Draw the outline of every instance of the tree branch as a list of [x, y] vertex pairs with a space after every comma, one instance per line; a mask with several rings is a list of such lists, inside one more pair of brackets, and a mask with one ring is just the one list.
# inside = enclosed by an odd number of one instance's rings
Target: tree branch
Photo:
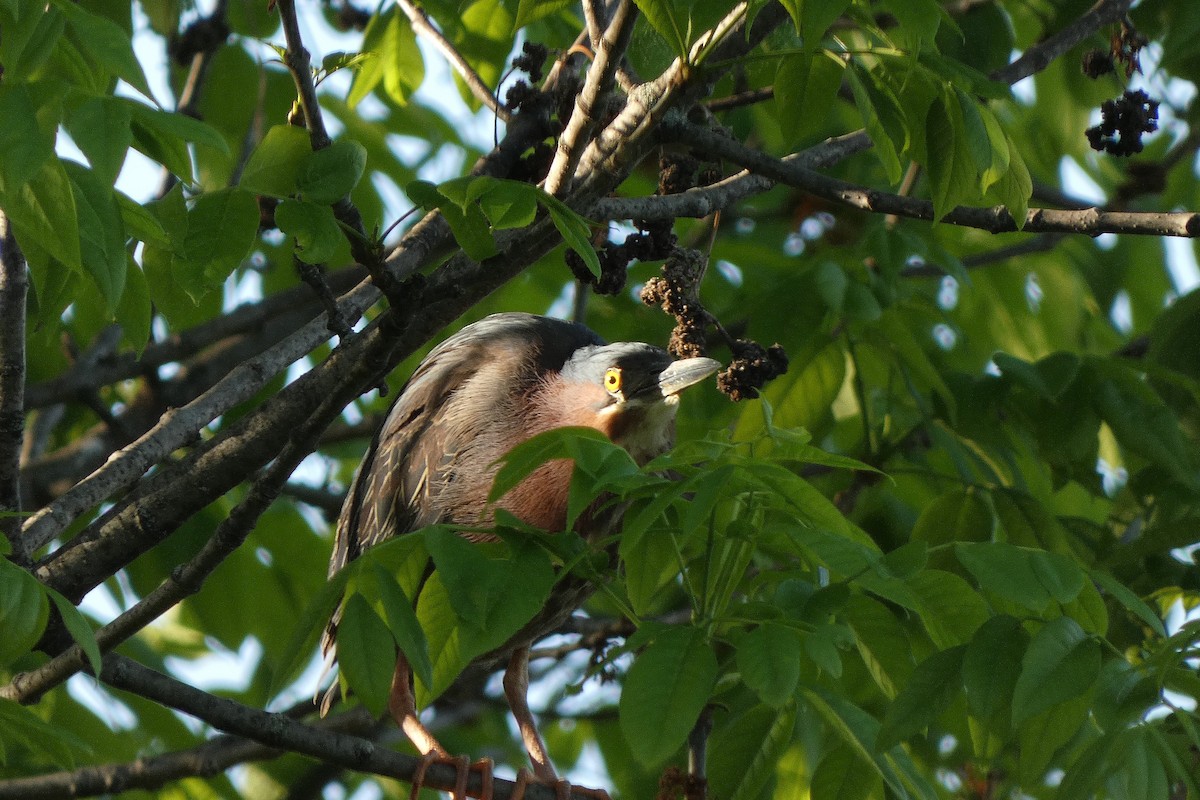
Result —
[[[45, 800], [110, 795], [137, 789], [153, 790], [180, 779], [211, 777], [240, 764], [277, 758], [287, 752], [243, 737], [222, 735], [193, 748], [135, 760], [127, 763], [114, 763], [83, 767], [79, 769], [35, 776], [0, 780], [0, 800]], [[315, 722], [313, 727], [326, 731], [358, 735], [368, 732], [374, 723], [362, 709]]]
[[548, 172], [544, 186], [546, 193], [559, 195], [573, 175], [581, 155], [583, 143], [595, 128], [600, 104], [612, 89], [617, 65], [628, 45], [636, 15], [636, 7], [631, 0], [620, 0], [610, 23], [600, 38], [583, 88], [576, 98], [572, 114], [559, 139], [554, 159]]
[[[265, 343], [273, 343], [282, 337], [268, 338], [267, 333], [273, 320], [301, 316], [312, 317], [319, 313], [319, 301], [307, 286], [297, 286], [268, 296], [257, 302], [240, 306], [207, 322], [173, 335], [163, 341], [150, 344], [138, 359], [132, 352], [116, 353], [114, 348], [98, 351], [94, 344], [87, 357], [79, 359], [59, 376], [26, 387], [25, 406], [31, 409], [74, 400], [82, 393], [93, 391], [107, 385], [147, 374], [168, 363], [183, 361], [220, 342], [239, 336], [248, 336]], [[361, 267], [351, 267], [331, 273], [326, 279], [331, 289], [339, 295], [351, 289], [366, 276]], [[291, 323], [283, 326], [290, 333], [297, 325]]]
[[1076, 20], [1040, 43], [1027, 49], [1019, 58], [990, 75], [991, 79], [1012, 85], [1020, 80], [1043, 70], [1055, 60], [1105, 25], [1114, 24], [1127, 14], [1132, 4], [1131, 0], [1100, 0]]
[[397, 0], [398, 5], [408, 17], [415, 32], [428, 40], [447, 60], [468, 86], [474, 96], [505, 123], [510, 120], [511, 114], [497, 99], [491, 90], [453, 44], [434, 26], [430, 22], [425, 11], [410, 0]]
[[[26, 321], [25, 309], [28, 290], [28, 276], [25, 259], [17, 242], [8, 217], [0, 209], [0, 512], [20, 513], [21, 507], [20, 461], [24, 436], [25, 353]], [[0, 533], [7, 537], [19, 563], [25, 563], [32, 551], [18, 535], [21, 527], [19, 516], [0, 516]]]
[[[265, 712], [202, 691], [147, 668], [125, 657], [110, 654], [105, 658], [100, 680], [113, 687], [131, 692], [199, 719], [219, 730], [259, 742], [266, 746], [295, 752], [357, 771], [382, 775], [410, 782], [421, 762], [418, 758], [401, 754], [379, 746], [369, 740], [304, 724], [282, 714]], [[457, 775], [454, 767], [434, 762], [426, 771], [423, 786], [448, 792], [454, 788]], [[556, 800], [554, 787], [531, 783], [525, 790], [529, 800]], [[510, 800], [515, 783], [501, 779], [494, 779], [494, 797], [498, 800]], [[474, 797], [481, 796], [481, 780], [478, 773], [471, 773], [467, 783], [467, 794]], [[591, 796], [574, 791], [570, 797], [594, 800]]]
[[[343, 404], [336, 392], [302, 424], [298, 426], [278, 456], [252, 486], [245, 496], [222, 521], [200, 551], [188, 562], [174, 569], [165, 580], [145, 597], [99, 630], [95, 640], [102, 651], [109, 651], [133, 635], [190, 595], [197, 593], [213, 570], [243, 543], [261, 516], [278, 496], [294, 469], [313, 449], [320, 435], [331, 420], [340, 414]], [[16, 674], [8, 685], [0, 688], [0, 697], [27, 704], [87, 666], [86, 656], [78, 644], [74, 644], [32, 672]]]
[[294, 0], [277, 0], [276, 5], [279, 12], [286, 43], [285, 63], [291, 73], [297, 89], [299, 102], [314, 151], [326, 148], [331, 142], [323, 119], [312, 76], [310, 54], [304, 46], [295, 9]]
[[[45, 545], [80, 515], [119, 491], [133, 484], [150, 468], [193, 439], [198, 431], [237, 404], [249, 399], [276, 375], [328, 338], [327, 326], [323, 315], [310, 322], [294, 334], [257, 357], [242, 362], [208, 390], [185, 406], [167, 411], [153, 428], [133, 443], [112, 456], [98, 469], [26, 521], [22, 529], [32, 551]], [[359, 286], [339, 304], [348, 320], [356, 320], [378, 297], [377, 291], [368, 286]]]
[[[869, 212], [887, 214], [930, 221], [934, 219], [934, 207], [930, 201], [902, 196], [857, 185], [821, 174], [803, 165], [797, 155], [777, 159], [709, 129], [683, 122], [671, 121], [662, 125], [665, 135], [711, 156], [726, 159], [761, 177], [798, 188], [835, 203]], [[1093, 208], [1080, 210], [1029, 209], [1020, 230], [1005, 207], [978, 208], [959, 206], [945, 215], [941, 222], [997, 233], [1020, 231], [1031, 233], [1054, 232], [1094, 235], [1105, 233], [1190, 237], [1200, 236], [1200, 212], [1111, 212]], [[668, 200], [707, 191], [707, 187], [653, 200]], [[689, 200], [671, 204], [671, 211], [680, 211]], [[610, 202], [604, 206], [608, 214], [617, 210]], [[666, 216], [661, 209], [655, 218]]]

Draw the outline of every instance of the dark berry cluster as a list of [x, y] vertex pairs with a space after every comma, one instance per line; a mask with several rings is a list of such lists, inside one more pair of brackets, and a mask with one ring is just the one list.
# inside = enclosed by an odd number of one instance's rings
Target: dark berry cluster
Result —
[[582, 259], [573, 251], [567, 252], [566, 261], [576, 279], [585, 284], [592, 285], [598, 295], [616, 295], [624, 289], [628, 267], [633, 260], [648, 261], [666, 258], [674, 246], [675, 238], [669, 221], [639, 224], [640, 231], [629, 235], [619, 244], [608, 242], [597, 252], [602, 273], [598, 279], [588, 270]]
[[1082, 70], [1085, 75], [1093, 80], [1105, 75], [1115, 72], [1115, 65], [1111, 53], [1100, 49], [1094, 49], [1085, 53], [1082, 63]]
[[752, 399], [759, 396], [759, 390], [770, 380], [787, 372], [788, 359], [782, 347], [778, 343], [766, 348], [756, 342], [738, 339], [731, 347], [734, 357], [730, 365], [716, 376], [719, 390], [736, 402], [745, 399]]
[[639, 297], [646, 305], [657, 305], [676, 319], [676, 325], [671, 335], [667, 350], [678, 359], [699, 356], [705, 353], [705, 328], [709, 320], [709, 315], [697, 298], [697, 288], [704, 269], [705, 255], [694, 249], [675, 248], [661, 269], [661, 276], [647, 281]]
[[663, 195], [680, 193], [696, 186], [713, 183], [720, 179], [720, 171], [715, 164], [703, 162], [690, 154], [676, 153], [664, 153], [659, 162], [659, 177], [658, 194]]
[[1097, 151], [1105, 151], [1118, 156], [1127, 156], [1143, 151], [1142, 134], [1157, 131], [1158, 102], [1150, 99], [1143, 90], [1125, 92], [1119, 99], [1105, 101], [1101, 106], [1102, 120], [1101, 124], [1088, 129], [1086, 133], [1090, 146]]
[[527, 41], [523, 44], [522, 54], [513, 59], [513, 68], [525, 72], [532, 83], [540, 83], [543, 77], [543, 67], [549, 53], [548, 49], [544, 44]]
[[201, 17], [191, 24], [168, 44], [168, 52], [178, 65], [187, 66], [197, 54], [214, 51], [224, 43], [231, 33], [231, 29], [224, 15], [215, 14], [208, 17]]
[[533, 86], [542, 80], [544, 63], [548, 55], [548, 48], [542, 44], [528, 41], [524, 43], [521, 55], [513, 59], [513, 69], [527, 73], [529, 80], [519, 80], [510, 86], [505, 95], [505, 107], [514, 111], [523, 108], [527, 108], [542, 96], [538, 89]]

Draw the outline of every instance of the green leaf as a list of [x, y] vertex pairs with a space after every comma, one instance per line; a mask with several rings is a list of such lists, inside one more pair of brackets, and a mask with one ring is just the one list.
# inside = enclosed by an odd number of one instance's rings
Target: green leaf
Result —
[[676, 8], [670, 0], [634, 0], [641, 13], [665, 41], [669, 43], [677, 57], [686, 57], [688, 53], [689, 42], [686, 37], [686, 22], [680, 20], [676, 12]]
[[952, 573], [935, 570], [923, 570], [908, 581], [908, 586], [919, 601], [921, 621], [935, 644], [944, 649], [968, 642], [989, 615], [986, 603], [963, 579]]
[[831, 261], [824, 261], [815, 268], [814, 280], [818, 293], [830, 310], [836, 313], [841, 313], [845, 304], [847, 291], [850, 281], [844, 269], [836, 263]]
[[183, 243], [188, 265], [183, 281], [184, 287], [194, 299], [219, 286], [249, 253], [256, 240], [259, 222], [258, 206], [254, 195], [240, 188], [228, 188], [213, 192], [207, 192], [197, 197], [187, 215], [187, 232]]
[[54, 6], [46, 6], [37, 13], [23, 13], [10, 25], [6, 23], [3, 39], [0, 39], [0, 57], [5, 68], [5, 83], [10, 85], [26, 81], [56, 52], [58, 43], [66, 28], [66, 16]]
[[424, 77], [424, 63], [410, 23], [399, 7], [393, 7], [389, 13], [373, 16], [364, 34], [363, 47], [364, 58], [356, 66], [356, 74], [346, 103], [352, 109], [382, 83], [389, 98], [402, 107], [406, 105], [414, 92], [420, 87]]
[[297, 257], [307, 263], [315, 264], [325, 262], [332, 258], [344, 237], [330, 206], [307, 201], [284, 199], [278, 205], [275, 212], [275, 219], [279, 229], [295, 239]]
[[782, 4], [792, 18], [797, 33], [804, 38], [804, 43], [807, 48], [814, 48], [820, 41], [826, 31], [851, 4], [851, 0], [783, 0]]
[[772, 623], [765, 623], [752, 630], [739, 640], [736, 654], [737, 664], [743, 680], [767, 705], [777, 708], [792, 699], [800, 678], [801, 642], [800, 636], [788, 626]]
[[274, 697], [289, 683], [298, 677], [299, 673], [311, 661], [312, 653], [328, 622], [340, 604], [347, 583], [358, 567], [353, 563], [334, 575], [310, 598], [301, 611], [287, 645], [277, 657], [268, 690], [268, 697]]
[[0, 698], [0, 743], [19, 746], [35, 754], [35, 760], [40, 762], [43, 758], [63, 768], [70, 769], [76, 766], [76, 756], [90, 753], [91, 749], [83, 740], [62, 726], [49, 724], [29, 710], [10, 700]]
[[73, 162], [64, 162], [71, 182], [79, 224], [81, 254], [84, 267], [104, 298], [110, 315], [114, 313], [123, 295], [128, 264], [121, 211], [113, 189], [93, 172]]
[[310, 138], [306, 130], [292, 125], [282, 124], [271, 127], [250, 156], [239, 182], [242, 188], [255, 193], [281, 198], [289, 197], [296, 192], [299, 173], [312, 152]]
[[427, 210], [439, 210], [449, 225], [457, 243], [470, 258], [480, 262], [498, 253], [488, 221], [476, 205], [469, 205], [465, 211], [453, 202], [436, 187], [425, 181], [414, 181], [406, 186], [406, 193], [411, 201]]
[[297, 177], [297, 188], [305, 200], [316, 203], [331, 204], [348, 195], [362, 177], [366, 164], [366, 150], [360, 143], [349, 139], [340, 139], [326, 148], [311, 152], [306, 158]]
[[628, 673], [619, 702], [619, 717], [622, 731], [637, 759], [645, 765], [658, 765], [682, 746], [708, 700], [716, 681], [718, 669], [717, 661], [702, 632], [695, 628], [670, 628], [657, 637], [638, 657]]
[[43, 129], [39, 123], [35, 99], [27, 85], [6, 81], [0, 84], [0, 118], [6, 122], [0, 127], [0, 188], [11, 194], [23, 187], [54, 154], [55, 138], [52, 131]]
[[994, 751], [1007, 737], [1013, 693], [1021, 670], [1021, 662], [1030, 638], [1017, 619], [1005, 615], [991, 618], [981, 626], [967, 647], [962, 664], [962, 682], [971, 719], [971, 732], [977, 754], [985, 756], [995, 755]]
[[956, 207], [963, 204], [979, 195], [979, 177], [964, 126], [961, 106], [954, 95], [944, 92], [929, 107], [925, 123], [928, 153], [926, 168], [928, 172], [932, 191], [935, 219], [939, 220]]
[[55, 606], [65, 626], [73, 639], [82, 649], [95, 676], [100, 675], [102, 657], [92, 626], [76, 606], [58, 592], [51, 588], [47, 588], [46, 593]]
[[1110, 574], [1094, 568], [1089, 573], [1091, 579], [1129, 611], [1143, 621], [1156, 634], [1165, 638], [1167, 634], [1163, 621], [1145, 601]]
[[432, 680], [428, 684], [418, 679], [415, 686], [418, 707], [423, 707], [433, 701], [452, 684], [454, 680], [478, 653], [464, 641], [464, 627], [451, 602], [452, 593], [448, 590], [440, 572], [435, 571], [424, 584], [418, 599], [417, 616], [422, 629], [425, 633], [432, 670]]
[[1015, 687], [1012, 707], [1014, 724], [1019, 725], [1036, 715], [1087, 691], [1095, 680], [1100, 670], [1100, 645], [1070, 617], [1061, 617], [1047, 623], [1035, 634], [1022, 661], [1022, 671]]
[[553, 223], [567, 245], [581, 257], [591, 273], [598, 278], [602, 275], [598, 257], [590, 241], [590, 230], [584, 219], [561, 203], [547, 204], [547, 208]]
[[115, 314], [121, 325], [123, 343], [140, 356], [150, 340], [153, 311], [147, 280], [141, 268], [128, 256], [126, 268], [125, 288]]
[[379, 57], [383, 62], [383, 82], [385, 93], [398, 105], [403, 106], [407, 104], [413, 95], [422, 85], [425, 75], [423, 56], [417, 44], [416, 36], [407, 18], [402, 15], [399, 7], [393, 7], [393, 22], [388, 28], [389, 34], [388, 41], [378, 52]]
[[[942, 495], [925, 505], [913, 527], [912, 540], [925, 542], [931, 548], [956, 542], [973, 541], [987, 541], [991, 539], [994, 521], [991, 509], [976, 491], [969, 489], [958, 489]], [[932, 554], [935, 566], [946, 567], [949, 556], [943, 552]]]
[[350, 687], [366, 708], [377, 717], [387, 709], [396, 660], [394, 639], [389, 629], [361, 595], [353, 594], [347, 598], [337, 632], [337, 652], [341, 672]]
[[959, 560], [976, 579], [982, 588], [1038, 613], [1044, 612], [1049, 606], [1052, 598], [1033, 569], [1030, 550], [1003, 543], [981, 542], [977, 543], [960, 543], [955, 546], [955, 552]]
[[[492, 647], [501, 645], [510, 633], [514, 633], [540, 611], [554, 581], [553, 569], [545, 552], [530, 542], [519, 546], [502, 548], [511, 552], [496, 552], [497, 548], [470, 541], [448, 529], [430, 529], [426, 534], [426, 546], [450, 594], [450, 601], [458, 617], [470, 627], [486, 632], [485, 642]], [[523, 590], [515, 593], [511, 587], [519, 581]]]
[[66, 121], [66, 127], [72, 138], [88, 158], [93, 169], [102, 181], [112, 185], [120, 172], [133, 139], [131, 129], [132, 115], [127, 105], [116, 98], [102, 96], [91, 98], [70, 111]]
[[64, 14], [75, 35], [75, 40], [82, 49], [109, 72], [125, 81], [149, 100], [154, 100], [145, 75], [135, 54], [130, 36], [118, 25], [107, 17], [89, 12], [82, 6], [67, 0], [57, 0], [56, 5]]
[[62, 161], [54, 157], [45, 162], [32, 179], [14, 192], [6, 191], [2, 197], [4, 211], [16, 226], [19, 241], [29, 239], [52, 257], [73, 271], [82, 271], [82, 265], [79, 224], [73, 187]]
[[[787, 56], [780, 60], [775, 77], [774, 112], [784, 136], [784, 145], [789, 148], [816, 137], [826, 126], [827, 120], [824, 110], [832, 107], [845, 70], [845, 63], [827, 51], [821, 50], [814, 53]], [[839, 307], [831, 303], [831, 309]]]
[[884, 556], [876, 565], [877, 570], [886, 577], [895, 577], [903, 580], [917, 573], [926, 566], [928, 559], [928, 549], [925, 543], [921, 541], [909, 541]]
[[188, 184], [192, 181], [192, 159], [187, 146], [188, 142], [209, 147], [222, 154], [229, 155], [228, 145], [224, 137], [209, 125], [188, 116], [157, 110], [131, 100], [123, 100], [132, 117], [131, 129], [135, 148], [160, 163]]
[[42, 586], [31, 574], [4, 558], [0, 558], [0, 630], [4, 630], [4, 636], [0, 638], [0, 666], [8, 666], [18, 657], [28, 652], [38, 641], [48, 620], [49, 604]]
[[166, 232], [161, 223], [146, 207], [139, 204], [120, 191], [116, 191], [116, 198], [120, 208], [123, 224], [127, 234], [134, 239], [159, 248], [169, 248], [171, 244]]
[[753, 800], [761, 794], [765, 785], [775, 774], [778, 762], [792, 742], [797, 715], [795, 702], [790, 702], [781, 709], [758, 705], [753, 707], [726, 726], [714, 732], [708, 748], [708, 772], [710, 796], [740, 800]]
[[496, 502], [520, 483], [537, 468], [555, 459], [572, 458], [594, 447], [598, 448], [602, 454], [624, 454], [636, 472], [636, 465], [626, 451], [594, 427], [572, 426], [553, 429], [529, 438], [506, 452], [494, 479], [488, 498], [489, 502]]
[[890, 699], [896, 696], [899, 688], [905, 684], [914, 667], [908, 634], [894, 614], [880, 602], [862, 595], [854, 595], [849, 599], [841, 615], [855, 634], [855, 645], [867, 670], [885, 696]]
[[1029, 201], [1032, 193], [1032, 180], [1023, 154], [1011, 137], [1006, 134], [1005, 139], [1009, 156], [1008, 168], [988, 190], [988, 198], [1004, 205], [1012, 216], [1018, 230], [1023, 229], [1027, 217]]
[[862, 66], [856, 59], [852, 59], [846, 74], [864, 125], [874, 144], [874, 151], [883, 166], [889, 183], [896, 184], [902, 176], [902, 166], [898, 157], [908, 150], [909, 135], [904, 112], [899, 100], [891, 90], [879, 81], [872, 71]]
[[531, 224], [535, 218], [539, 199], [543, 193], [535, 186], [514, 181], [492, 179], [481, 187], [476, 198], [482, 211], [495, 230], [522, 228]]
[[905, 685], [888, 708], [875, 745], [881, 749], [888, 749], [931, 725], [948, 706], [958, 693], [961, 683], [960, 674], [966, 646], [959, 646], [935, 653], [917, 666]]
[[1062, 745], [1076, 737], [1085, 725], [1088, 718], [1088, 703], [1086, 697], [1078, 697], [1035, 716], [1020, 725], [1017, 731], [1017, 741], [1019, 745], [1019, 772], [1022, 782], [1027, 785], [1040, 784]]
[[837, 747], [822, 758], [813, 774], [810, 790], [812, 797], [824, 800], [865, 800], [885, 796], [880, 775], [869, 762], [864, 761], [851, 747]]
[[427, 641], [418, 621], [412, 602], [405, 595], [394, 577], [377, 563], [372, 563], [358, 575], [355, 581], [355, 588], [366, 597], [379, 617], [384, 620], [396, 643], [404, 654], [416, 678], [428, 685], [432, 683], [432, 665], [429, 657]]
[[571, 5], [570, 0], [519, 0], [516, 16], [513, 27], [513, 33], [539, 20], [553, 15]]

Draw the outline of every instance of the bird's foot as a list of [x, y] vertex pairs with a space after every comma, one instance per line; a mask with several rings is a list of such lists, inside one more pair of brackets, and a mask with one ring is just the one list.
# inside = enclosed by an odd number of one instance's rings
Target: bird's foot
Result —
[[510, 800], [523, 800], [526, 787], [531, 783], [553, 786], [556, 793], [557, 800], [570, 800], [572, 795], [589, 797], [595, 800], [612, 800], [606, 790], [575, 786], [567, 780], [555, 777], [551, 778], [542, 778], [535, 775], [525, 768], [521, 768], [518, 772], [514, 783], [514, 787], [510, 796]]
[[491, 759], [485, 758], [470, 762], [466, 756], [451, 756], [435, 751], [430, 751], [422, 756], [421, 761], [412, 778], [410, 800], [418, 800], [418, 796], [424, 782], [425, 774], [431, 764], [444, 764], [456, 770], [455, 786], [451, 793], [452, 800], [466, 800], [468, 779], [472, 771], [479, 772], [481, 788], [478, 795], [472, 795], [484, 800], [492, 800], [494, 787], [493, 764]]

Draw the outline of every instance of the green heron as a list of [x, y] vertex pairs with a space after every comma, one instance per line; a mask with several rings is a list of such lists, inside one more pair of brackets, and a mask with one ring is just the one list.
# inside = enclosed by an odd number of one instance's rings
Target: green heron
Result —
[[[565, 529], [571, 462], [549, 462], [492, 505], [487, 500], [500, 460], [512, 447], [542, 432], [564, 426], [590, 426], [603, 432], [642, 465], [672, 446], [678, 393], [717, 371], [719, 363], [706, 357], [674, 361], [665, 350], [645, 343], [607, 343], [584, 325], [521, 313], [496, 314], [468, 326], [439, 345], [421, 363], [395, 401], [358, 470], [338, 522], [330, 570], [331, 576], [369, 547], [390, 538], [438, 522], [476, 528], [492, 526], [494, 506], [505, 509], [527, 523], [553, 532]], [[482, 659], [508, 660], [503, 686], [532, 764], [536, 781], [563, 785], [552, 768], [527, 703], [529, 646], [563, 621], [585, 600], [589, 589], [579, 581], [559, 581], [545, 611], [498, 650]], [[427, 760], [449, 757], [417, 716], [409, 665], [399, 652], [388, 710]], [[582, 537], [595, 539], [614, 531], [617, 512], [582, 515], [574, 527]], [[336, 617], [328, 628], [321, 648], [328, 657], [335, 646]], [[466, 775], [460, 759], [460, 794]], [[523, 769], [517, 779], [521, 785], [530, 778]]]

